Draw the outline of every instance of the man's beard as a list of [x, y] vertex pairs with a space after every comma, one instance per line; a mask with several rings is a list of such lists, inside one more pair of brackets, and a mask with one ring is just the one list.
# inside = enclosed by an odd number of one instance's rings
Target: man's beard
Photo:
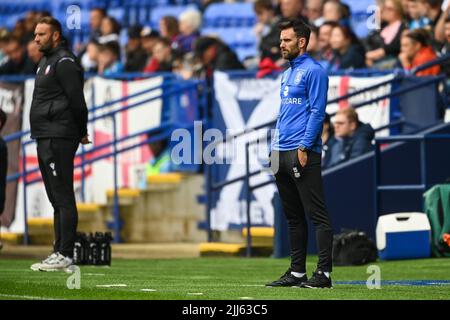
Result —
[[291, 61], [297, 57], [298, 57], [298, 56], [300, 52], [301, 51], [297, 50], [295, 51], [287, 52], [284, 57], [286, 59], [290, 61]]
[[40, 52], [44, 53], [44, 54], [49, 52], [53, 47], [53, 42], [54, 41], [50, 40], [45, 44], [41, 45], [41, 47], [39, 49]]

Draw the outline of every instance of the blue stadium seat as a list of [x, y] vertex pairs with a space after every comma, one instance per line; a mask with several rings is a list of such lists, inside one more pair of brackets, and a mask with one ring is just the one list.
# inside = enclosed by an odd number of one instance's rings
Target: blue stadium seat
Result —
[[107, 12], [109, 16], [113, 17], [122, 25], [124, 21], [125, 15], [125, 9], [123, 8], [108, 8]]
[[368, 7], [371, 5], [376, 5], [376, 1], [374, 0], [343, 0], [342, 2], [350, 6], [352, 14], [354, 12], [359, 12], [363, 11], [366, 12]]
[[244, 61], [247, 58], [254, 57], [258, 55], [258, 50], [256, 46], [252, 46], [248, 47], [236, 48], [235, 51], [240, 61]]
[[204, 27], [248, 27], [253, 26], [256, 22], [256, 17], [254, 12], [252, 3], [216, 3], [208, 6], [204, 13]]
[[366, 38], [369, 32], [367, 25], [367, 22], [368, 16], [365, 11], [360, 13], [355, 13], [352, 15], [351, 24], [351, 26], [358, 38]]
[[185, 5], [183, 6], [166, 6], [156, 7], [152, 9], [150, 16], [150, 21], [151, 27], [156, 29], [159, 30], [159, 22], [162, 17], [167, 16], [173, 16], [177, 17], [183, 12], [189, 9], [198, 10], [197, 6], [195, 5]]
[[234, 27], [226, 28], [220, 27], [218, 28], [203, 28], [201, 32], [202, 35], [207, 35], [216, 36], [220, 38], [227, 44], [233, 47], [237, 47], [252, 46], [256, 45], [256, 39], [252, 28], [244, 28]]

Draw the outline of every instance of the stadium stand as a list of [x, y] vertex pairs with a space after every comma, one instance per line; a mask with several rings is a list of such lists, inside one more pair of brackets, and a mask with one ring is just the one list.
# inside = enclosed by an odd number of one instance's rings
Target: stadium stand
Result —
[[[174, 166], [175, 173], [146, 177], [138, 182], [139, 166], [134, 163], [121, 166], [101, 161], [105, 158], [127, 158], [126, 151], [140, 148], [154, 138], [146, 138], [146, 133], [159, 128], [157, 140], [167, 139], [177, 127], [194, 133], [193, 120], [202, 121], [206, 125], [227, 129], [215, 87], [203, 88], [213, 83], [208, 65], [199, 67], [198, 57], [190, 53], [181, 56], [173, 45], [180, 36], [177, 32], [172, 40], [173, 58], [165, 65], [159, 62], [157, 70], [167, 69], [169, 73], [129, 73], [100, 77], [94, 72], [88, 75], [85, 89], [90, 101], [91, 116], [97, 127], [112, 127], [104, 113], [112, 111], [121, 127], [116, 138], [110, 132], [97, 134], [95, 147], [103, 146], [105, 150], [83, 151], [83, 157], [95, 159], [83, 165], [77, 192], [79, 196], [80, 230], [88, 232], [113, 230], [116, 241], [137, 242], [186, 241], [199, 242], [209, 240], [201, 249], [203, 255], [227, 254], [236, 255], [250, 254], [248, 239], [253, 238], [252, 249], [264, 255], [270, 254], [278, 225], [264, 221], [253, 224], [245, 219], [245, 190], [234, 202], [239, 202], [239, 213], [232, 217], [223, 230], [212, 230], [211, 214], [216, 208], [223, 186], [214, 188], [214, 184], [224, 183], [228, 168], [222, 171], [218, 166]], [[69, 5], [80, 7], [80, 28], [72, 30], [63, 22], [64, 32], [81, 59], [90, 58], [95, 71], [95, 51], [101, 46], [94, 40], [92, 49], [86, 45], [94, 35], [90, 29], [91, 9], [104, 8], [107, 15], [116, 19], [121, 27], [118, 39], [121, 49], [121, 59], [124, 63], [131, 46], [144, 49], [148, 61], [158, 54], [150, 35], [158, 41], [161, 18], [168, 16], [178, 17], [187, 10], [202, 11], [202, 21], [199, 33], [191, 36], [216, 36], [229, 46], [248, 69], [239, 73], [230, 72], [220, 76], [221, 84], [236, 85], [236, 98], [231, 93], [227, 105], [236, 106], [244, 119], [250, 121], [251, 115], [263, 98], [259, 95], [280, 73], [273, 72], [242, 94], [239, 86], [254, 81], [259, 63], [245, 64], [249, 58], [259, 59], [259, 43], [254, 31], [256, 27], [267, 28], [254, 11], [252, 1], [215, 2], [205, 7], [202, 1], [188, 0], [97, 0], [57, 1], [28, 0], [21, 2], [5, 0], [0, 2], [0, 28], [5, 28], [4, 34], [23, 36], [28, 32], [23, 25], [30, 13], [47, 11], [62, 22], [66, 20]], [[394, 68], [385, 69], [339, 70], [329, 76], [333, 78], [333, 109], [358, 105], [360, 111], [367, 107], [375, 107], [366, 118], [367, 122], [381, 114], [388, 101], [391, 108], [383, 117], [384, 123], [375, 129], [378, 136], [448, 134], [449, 109], [448, 98], [448, 57], [450, 36], [437, 42], [434, 33], [429, 33], [429, 49], [441, 54], [442, 62], [427, 61], [442, 68], [438, 76], [419, 78], [403, 61], [420, 60], [420, 52], [401, 52], [395, 59]], [[373, 237], [378, 214], [407, 208], [420, 211], [422, 189], [413, 191], [413, 196], [403, 188], [396, 197], [383, 195], [378, 204], [375, 195], [380, 184], [374, 175], [375, 152], [371, 151], [326, 170], [324, 174], [325, 192], [337, 233], [342, 228], [360, 228]], [[380, 174], [382, 182], [416, 184], [421, 172], [420, 150], [410, 142], [396, 142], [382, 147], [381, 158], [388, 163]], [[429, 143], [427, 181], [421, 185], [426, 189], [449, 178], [449, 148], [442, 141]], [[3, 238], [13, 242], [50, 243], [52, 222], [47, 215], [43, 217], [32, 216], [19, 224], [25, 237], [9, 234]], [[353, 31], [363, 43], [369, 32], [368, 23], [374, 16], [368, 8], [376, 4], [374, 0], [345, 0], [351, 11], [350, 22]], [[103, 203], [96, 203], [84, 196], [84, 188], [93, 188], [83, 181], [94, 167], [109, 179], [108, 186], [99, 191]], [[17, 160], [29, 161], [26, 175], [17, 168], [9, 178], [11, 184], [26, 176], [28, 183], [17, 196], [17, 202], [23, 203], [25, 191], [40, 179], [36, 178], [36, 164], [20, 157], [17, 149]], [[17, 140], [27, 153], [27, 131], [8, 131], [7, 139], [11, 145]], [[142, 124], [132, 110], [149, 108], [156, 99], [161, 108], [144, 114], [151, 120]], [[32, 81], [32, 76], [18, 77], [11, 75], [0, 79], [0, 83], [25, 83], [25, 89]], [[141, 38], [135, 43], [128, 38], [128, 28], [136, 25], [144, 27]], [[365, 88], [354, 84], [360, 80], [370, 88], [357, 97], [351, 96], [353, 91]], [[147, 150], [135, 157], [145, 162], [151, 157]], [[443, 28], [446, 19], [441, 19], [427, 29]], [[272, 61], [274, 67], [282, 69], [287, 66], [285, 61]], [[238, 181], [242, 184], [250, 172], [246, 171]], [[309, 241], [310, 250], [314, 252], [315, 238]], [[6, 56], [0, 45], [0, 60]], [[120, 179], [113, 180], [113, 168]], [[389, 177], [395, 174], [399, 181], [392, 181]], [[447, 8], [442, 13], [443, 18], [450, 13]], [[376, 86], [381, 81], [387, 81], [384, 86]], [[350, 186], [343, 191], [343, 181]], [[277, 95], [278, 87], [270, 92]], [[0, 35], [0, 42], [8, 37]], [[148, 91], [141, 96], [138, 91]], [[211, 240], [220, 240], [220, 245]], [[322, 61], [327, 58], [319, 55]]]

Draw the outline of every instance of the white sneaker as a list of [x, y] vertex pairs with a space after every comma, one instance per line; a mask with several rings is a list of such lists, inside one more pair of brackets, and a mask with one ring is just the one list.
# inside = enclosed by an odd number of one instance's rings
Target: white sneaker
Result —
[[45, 264], [49, 262], [58, 256], [57, 255], [57, 254], [55, 253], [53, 253], [50, 255], [44, 260], [40, 262], [34, 264], [30, 266], [31, 270], [35, 271], [39, 271], [39, 267], [43, 264]]
[[59, 253], [57, 253], [56, 257], [55, 257], [47, 262], [40, 265], [39, 268], [40, 271], [45, 271], [49, 272], [56, 271], [64, 271], [69, 267], [73, 265], [73, 259], [66, 257]]

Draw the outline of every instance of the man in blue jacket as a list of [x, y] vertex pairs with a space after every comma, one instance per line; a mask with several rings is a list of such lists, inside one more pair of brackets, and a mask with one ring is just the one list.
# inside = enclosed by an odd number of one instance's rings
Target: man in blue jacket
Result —
[[[279, 279], [266, 285], [274, 287], [288, 287], [297, 286], [307, 288], [332, 288], [330, 273], [332, 269], [332, 242], [333, 238], [332, 229], [325, 204], [322, 184], [321, 169], [321, 136], [327, 101], [328, 79], [326, 71], [306, 53], [310, 32], [309, 27], [300, 20], [294, 20], [280, 23], [280, 46], [283, 57], [290, 61], [290, 68], [284, 72], [281, 84], [281, 105], [276, 128], [276, 133], [272, 144], [271, 161], [271, 167], [275, 174], [277, 187], [281, 198], [284, 212], [288, 221], [291, 251], [291, 265], [287, 272]], [[305, 214], [312, 220], [315, 227], [319, 259], [317, 269], [308, 281], [306, 274], [306, 261], [308, 232]]]

